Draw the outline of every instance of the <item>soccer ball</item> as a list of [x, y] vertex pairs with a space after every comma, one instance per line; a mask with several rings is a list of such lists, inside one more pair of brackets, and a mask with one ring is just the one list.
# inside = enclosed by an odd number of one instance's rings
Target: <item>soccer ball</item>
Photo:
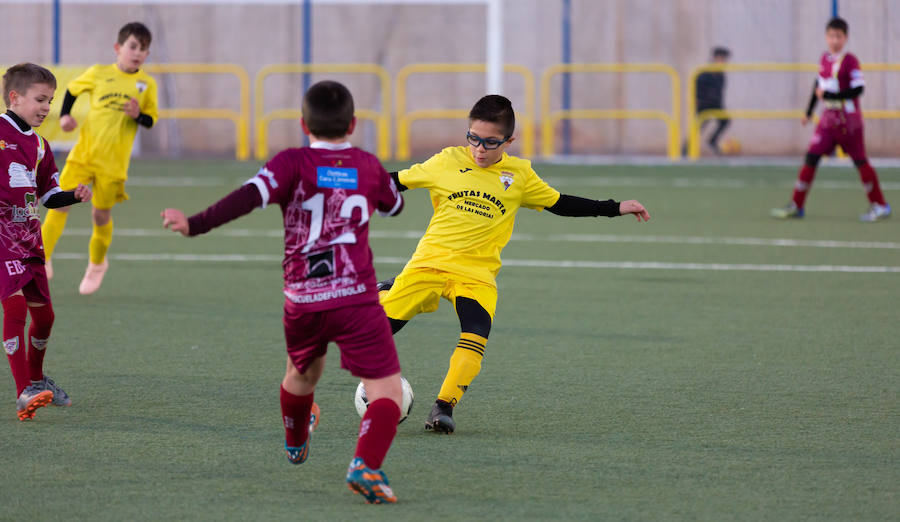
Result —
[[725, 155], [733, 156], [740, 155], [742, 147], [740, 141], [733, 137], [729, 137], [723, 141], [720, 148], [722, 153]]
[[[398, 424], [403, 422], [408, 416], [412, 409], [414, 401], [414, 396], [412, 388], [406, 378], [401, 377], [402, 395], [402, 400], [401, 415]], [[358, 414], [363, 418], [369, 404], [364, 385], [361, 381], [356, 389], [355, 400], [355, 404]]]

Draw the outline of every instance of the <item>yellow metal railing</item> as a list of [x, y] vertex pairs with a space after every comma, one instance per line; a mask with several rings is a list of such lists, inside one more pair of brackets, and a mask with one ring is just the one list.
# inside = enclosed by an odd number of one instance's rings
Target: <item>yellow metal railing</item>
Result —
[[235, 126], [236, 136], [235, 155], [238, 160], [247, 160], [250, 154], [249, 140], [250, 112], [249, 108], [250, 88], [249, 76], [243, 67], [233, 64], [196, 64], [192, 63], [176, 64], [154, 64], [145, 65], [144, 70], [151, 74], [222, 74], [235, 76], [239, 82], [239, 110], [225, 109], [195, 108], [160, 108], [158, 117], [166, 119], [224, 119], [233, 122]]
[[[469, 111], [465, 109], [431, 109], [406, 112], [406, 86], [409, 75], [425, 73], [486, 73], [486, 65], [482, 63], [424, 63], [422, 64], [411, 64], [400, 69], [397, 74], [397, 160], [406, 160], [410, 159], [410, 127], [414, 121], [432, 119], [466, 119]], [[515, 64], [505, 64], [504, 71], [520, 75], [524, 81], [525, 112], [516, 112], [516, 119], [522, 123], [522, 153], [526, 158], [534, 155], [534, 78], [532, 72], [526, 67]]]
[[[545, 157], [554, 155], [555, 135], [555, 126], [559, 121], [569, 119], [654, 119], [661, 120], [667, 125], [667, 155], [674, 160], [679, 157], [680, 125], [680, 81], [678, 73], [669, 65], [656, 63], [636, 64], [612, 63], [584, 63], [580, 64], [557, 64], [546, 69], [541, 77], [542, 153]], [[671, 112], [656, 110], [580, 109], [551, 111], [550, 102], [550, 85], [552, 77], [564, 73], [653, 73], [666, 74], [671, 80]]]
[[377, 131], [376, 155], [383, 160], [390, 159], [390, 146], [391, 82], [390, 77], [384, 68], [375, 64], [274, 64], [263, 67], [257, 74], [255, 81], [255, 113], [257, 132], [256, 159], [263, 160], [268, 157], [268, 127], [272, 120], [289, 119], [298, 119], [303, 115], [299, 109], [279, 109], [264, 113], [264, 82], [267, 76], [278, 74], [327, 73], [356, 74], [373, 74], [380, 80], [381, 94], [381, 110], [365, 109], [355, 109], [355, 116], [360, 119], [372, 120], [375, 124]]

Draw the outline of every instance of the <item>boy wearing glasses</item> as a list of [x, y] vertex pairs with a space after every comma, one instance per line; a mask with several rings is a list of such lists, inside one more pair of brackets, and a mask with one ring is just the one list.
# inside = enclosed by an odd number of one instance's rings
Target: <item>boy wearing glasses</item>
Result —
[[450, 361], [450, 365], [436, 401], [426, 421], [425, 428], [440, 433], [452, 433], [456, 428], [451, 412], [479, 371], [496, 308], [497, 292], [495, 278], [501, 266], [500, 253], [512, 234], [516, 212], [521, 207], [548, 211], [561, 216], [618, 216], [633, 213], [639, 221], [649, 220], [649, 212], [637, 201], [599, 201], [561, 194], [541, 179], [531, 167], [530, 161], [507, 155], [506, 150], [513, 141], [515, 121], [511, 102], [503, 96], [489, 95], [480, 99], [469, 113], [468, 146], [449, 147], [422, 163], [391, 174], [400, 190], [425, 188], [429, 190], [434, 210], [433, 216], [411, 259], [395, 279], [379, 283], [381, 301], [395, 334], [416, 314], [437, 311], [441, 296], [452, 303], [460, 320], [461, 334]]

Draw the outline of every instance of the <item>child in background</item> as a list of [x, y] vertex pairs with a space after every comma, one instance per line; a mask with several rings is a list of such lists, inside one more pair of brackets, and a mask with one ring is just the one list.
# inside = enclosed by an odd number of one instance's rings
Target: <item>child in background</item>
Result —
[[[94, 193], [92, 215], [93, 229], [89, 245], [89, 263], [78, 291], [84, 295], [95, 293], [100, 287], [108, 267], [107, 253], [113, 236], [112, 207], [128, 199], [125, 188], [132, 147], [139, 124], [150, 129], [158, 118], [156, 80], [140, 69], [148, 56], [151, 34], [147, 27], [136, 21], [121, 27], [115, 46], [116, 63], [109, 65], [94, 65], [69, 84], [63, 101], [60, 122], [62, 129], [68, 132], [76, 128], [78, 122], [69, 114], [78, 95], [90, 92], [91, 102], [90, 111], [80, 131], [78, 141], [68, 156], [59, 181], [61, 188], [67, 190], [81, 184], [92, 184]], [[67, 209], [49, 210], [42, 228], [46, 251], [48, 278], [53, 277], [51, 258], [57, 242], [62, 234], [67, 220]]]

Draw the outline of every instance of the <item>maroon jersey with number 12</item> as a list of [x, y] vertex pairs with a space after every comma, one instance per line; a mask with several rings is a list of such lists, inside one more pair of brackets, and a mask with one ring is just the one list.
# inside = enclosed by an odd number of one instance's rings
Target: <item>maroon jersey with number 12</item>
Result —
[[302, 312], [313, 312], [360, 304], [378, 302], [373, 258], [368, 242], [368, 221], [375, 211], [391, 216], [402, 210], [403, 200], [391, 178], [376, 157], [347, 143], [338, 145], [318, 141], [309, 147], [287, 149], [276, 155], [247, 183], [255, 185], [260, 192], [263, 207], [269, 204], [278, 204], [282, 210], [285, 230], [284, 281], [284, 295]]

